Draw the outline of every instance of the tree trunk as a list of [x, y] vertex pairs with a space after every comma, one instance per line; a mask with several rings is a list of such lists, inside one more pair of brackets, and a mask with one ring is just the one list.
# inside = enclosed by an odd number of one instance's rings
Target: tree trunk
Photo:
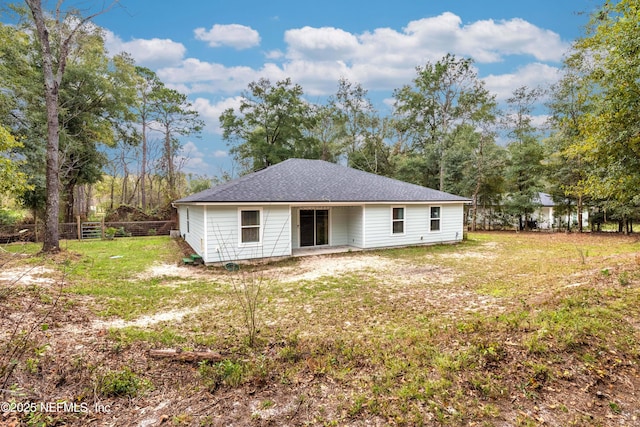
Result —
[[176, 193], [176, 182], [174, 166], [174, 157], [173, 150], [169, 125], [167, 124], [165, 128], [165, 148], [167, 168], [168, 184], [168, 194], [170, 200], [174, 200], [177, 198]]
[[583, 233], [583, 206], [582, 195], [578, 196], [577, 210], [578, 224], [578, 228], [580, 233]]
[[[42, 70], [44, 81], [45, 100], [47, 116], [46, 176], [45, 227], [42, 252], [50, 253], [59, 252], [59, 199], [60, 195], [59, 166], [59, 87], [63, 78], [71, 46], [78, 30], [96, 15], [80, 19], [67, 36], [61, 29], [69, 16], [63, 17], [61, 11], [63, 0], [56, 1], [56, 11], [48, 16], [56, 16], [58, 33], [51, 37], [46, 24], [49, 17], [45, 17], [42, 8], [42, 0], [24, 0], [33, 17], [42, 56]], [[54, 53], [51, 48], [51, 39], [58, 41], [58, 51]], [[54, 62], [57, 66], [54, 71]]]
[[141, 170], [140, 179], [141, 185], [140, 189], [141, 193], [141, 207], [144, 212], [147, 206], [146, 195], [145, 183], [146, 177], [147, 155], [147, 142], [146, 127], [146, 123], [143, 119], [142, 128], [142, 155]]
[[[46, 26], [46, 21], [42, 9], [41, 0], [26, 0], [26, 4], [30, 9], [33, 17], [42, 54], [42, 68], [44, 80], [44, 87], [47, 118], [46, 172], [46, 193], [45, 216], [45, 226], [42, 251], [48, 253], [59, 252], [59, 246], [59, 127], [58, 108], [59, 82], [64, 68], [64, 61], [59, 61], [58, 68], [58, 76], [55, 75], [53, 67], [53, 55], [50, 44], [49, 32]], [[61, 60], [64, 54], [60, 52]]]
[[479, 179], [476, 183], [476, 186], [472, 197], [473, 201], [473, 211], [472, 216], [471, 229], [472, 231], [476, 231], [477, 214], [478, 206], [478, 195], [481, 187], [481, 183]]
[[115, 182], [116, 180], [115, 173], [111, 180], [110, 193], [110, 205], [109, 209], [110, 211], [113, 210], [114, 206], [114, 200]]
[[444, 159], [444, 155], [443, 153], [440, 160], [439, 181], [439, 189], [440, 191], [444, 191], [445, 170]]
[[45, 217], [45, 226], [42, 252], [50, 253], [58, 252], [60, 250], [59, 243], [59, 146], [59, 128], [57, 107], [58, 103], [58, 91], [57, 84], [51, 94], [48, 88], [46, 100], [47, 112], [48, 140], [46, 151], [46, 194]]
[[70, 182], [65, 185], [64, 192], [65, 196], [64, 213], [64, 222], [69, 223], [74, 222], [75, 215], [74, 214], [75, 196], [74, 198], [75, 184], [72, 182]]
[[93, 186], [90, 184], [86, 184], [82, 187], [84, 198], [84, 203], [82, 206], [81, 213], [82, 219], [86, 221], [89, 218], [91, 211], [93, 192]]

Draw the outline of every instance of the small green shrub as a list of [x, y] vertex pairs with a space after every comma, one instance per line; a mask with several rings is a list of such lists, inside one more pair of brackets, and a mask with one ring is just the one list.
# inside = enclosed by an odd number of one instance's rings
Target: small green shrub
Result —
[[126, 231], [124, 227], [119, 227], [121, 228], [118, 228], [115, 234], [116, 237], [131, 237], [132, 235], [131, 233]]
[[0, 225], [14, 225], [23, 219], [22, 214], [16, 211], [2, 208], [4, 209], [0, 209]]
[[622, 413], [622, 409], [619, 404], [618, 404], [615, 402], [611, 402], [610, 401], [609, 406], [611, 410], [614, 414], [618, 415]]
[[243, 364], [241, 362], [229, 360], [225, 360], [211, 365], [209, 362], [201, 362], [199, 365], [198, 371], [206, 386], [212, 392], [221, 386], [236, 387], [243, 383], [245, 369]]
[[618, 281], [621, 286], [628, 286], [630, 283], [630, 279], [629, 274], [627, 271], [623, 271], [618, 277]]
[[98, 379], [98, 390], [104, 397], [120, 397], [124, 396], [133, 397], [139, 395], [137, 394], [152, 387], [151, 383], [147, 380], [142, 379], [128, 367], [123, 368], [125, 369], [114, 371], [108, 371]]
[[107, 228], [106, 228], [104, 233], [107, 240], [111, 240], [116, 236], [117, 230], [117, 229], [113, 227], [109, 227]]

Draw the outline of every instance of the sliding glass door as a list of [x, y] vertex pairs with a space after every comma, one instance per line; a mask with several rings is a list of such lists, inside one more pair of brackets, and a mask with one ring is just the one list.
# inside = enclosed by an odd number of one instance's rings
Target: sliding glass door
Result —
[[300, 227], [300, 246], [302, 247], [328, 245], [329, 243], [329, 211], [326, 209], [300, 209], [300, 219], [299, 223]]

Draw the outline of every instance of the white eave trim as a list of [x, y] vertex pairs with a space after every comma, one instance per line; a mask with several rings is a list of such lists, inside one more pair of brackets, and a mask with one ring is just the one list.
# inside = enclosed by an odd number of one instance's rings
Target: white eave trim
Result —
[[378, 201], [344, 201], [338, 202], [322, 201], [299, 202], [292, 201], [284, 202], [261, 202], [257, 201], [247, 202], [184, 202], [174, 203], [178, 205], [207, 206], [296, 206], [351, 206], [374, 205], [430, 205], [435, 204], [440, 205], [467, 204], [471, 203], [471, 200], [451, 201], [434, 200], [426, 201], [404, 201], [400, 200]]

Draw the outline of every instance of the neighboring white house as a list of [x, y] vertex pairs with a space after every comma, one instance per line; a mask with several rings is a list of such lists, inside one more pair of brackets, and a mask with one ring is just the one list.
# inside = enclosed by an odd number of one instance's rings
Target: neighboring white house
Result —
[[[524, 230], [525, 221], [529, 221], [527, 229], [548, 230], [559, 230], [567, 227], [567, 222], [573, 227], [577, 225], [578, 221], [578, 216], [575, 208], [568, 214], [559, 215], [552, 197], [546, 193], [539, 192], [534, 198], [534, 201], [538, 206], [534, 212], [528, 217], [508, 214], [499, 206], [479, 207], [477, 215], [477, 227], [481, 229], [517, 229], [521, 226]], [[583, 220], [583, 227], [589, 227], [589, 213], [587, 209], [583, 209], [582, 222]]]
[[551, 196], [546, 193], [538, 193], [538, 199], [536, 202], [540, 203], [540, 207], [531, 215], [531, 219], [536, 222], [537, 229], [549, 230], [555, 228], [556, 228], [557, 221], [554, 216], [554, 210], [555, 204]]
[[[538, 193], [538, 202], [540, 203], [540, 207], [532, 214], [532, 219], [537, 223], [537, 228], [546, 230], [566, 228], [567, 223], [572, 226], [578, 224], [578, 216], [577, 212], [572, 210], [568, 215], [558, 215], [555, 209], [555, 204], [551, 196], [546, 193]], [[582, 216], [583, 227], [589, 227], [589, 219], [588, 210], [584, 208]]]
[[180, 235], [206, 263], [288, 256], [294, 255], [304, 249], [325, 248], [347, 248], [367, 249], [461, 241], [463, 237], [463, 206], [469, 199], [319, 160], [290, 159], [174, 202], [178, 210]]

